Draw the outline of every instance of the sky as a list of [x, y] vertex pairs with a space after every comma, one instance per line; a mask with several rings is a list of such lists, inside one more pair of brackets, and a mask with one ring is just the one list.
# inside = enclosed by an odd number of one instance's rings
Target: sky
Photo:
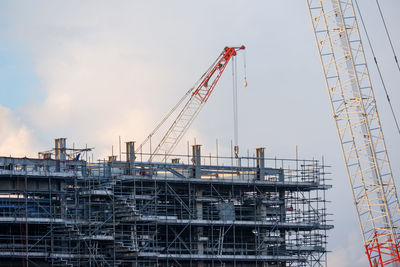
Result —
[[[306, 3], [298, 0], [274, 1], [175, 1], [4, 1], [0, 5], [0, 155], [37, 157], [37, 152], [52, 148], [56, 137], [67, 137], [69, 145], [96, 147], [94, 157], [103, 158], [111, 154], [112, 147], [117, 148], [119, 135], [125, 141], [135, 140], [140, 143], [184, 93], [193, 85], [216, 58], [225, 46], [246, 45], [246, 67], [248, 88], [241, 87], [244, 77], [244, 52], [238, 55], [238, 80], [239, 144], [242, 151], [253, 151], [258, 147], [266, 147], [266, 157], [294, 158], [297, 145], [300, 158], [323, 158], [330, 167], [332, 188], [327, 195], [334, 230], [329, 232], [328, 247], [328, 266], [360, 267], [367, 264], [339, 144]], [[204, 153], [215, 151], [215, 139], [219, 140], [221, 150], [227, 152], [233, 137], [232, 76], [229, 66], [212, 95], [183, 140], [202, 144]], [[400, 73], [397, 69], [374, 1], [358, 1], [376, 53], [396, 114], [400, 114]], [[393, 172], [397, 183], [400, 172], [399, 138], [381, 85], [378, 79], [369, 49], [365, 47]], [[396, 12], [400, 9], [400, 2], [396, 0], [387, 0], [380, 3], [396, 50], [400, 51], [400, 19]]]

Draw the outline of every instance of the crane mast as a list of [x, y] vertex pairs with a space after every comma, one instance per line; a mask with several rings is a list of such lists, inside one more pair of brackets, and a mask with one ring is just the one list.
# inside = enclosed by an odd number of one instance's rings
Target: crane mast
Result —
[[231, 58], [236, 55], [237, 51], [245, 49], [245, 45], [239, 47], [225, 47], [224, 49], [217, 59], [203, 75], [193, 88], [191, 88], [172, 110], [167, 115], [162, 121], [145, 140], [138, 148], [136, 151], [140, 151], [146, 142], [147, 143], [164, 122], [171, 116], [173, 112], [188, 95], [190, 95], [190, 97], [159, 143], [152, 152], [148, 160], [152, 162], [155, 157], [166, 160], [179, 142], [203, 106], [209, 98]]
[[396, 262], [400, 262], [399, 249], [399, 232], [400, 212], [398, 199], [375, 99], [352, 0], [307, 0], [314, 32], [332, 108], [333, 114], [352, 191], [365, 249], [370, 266], [386, 266]]

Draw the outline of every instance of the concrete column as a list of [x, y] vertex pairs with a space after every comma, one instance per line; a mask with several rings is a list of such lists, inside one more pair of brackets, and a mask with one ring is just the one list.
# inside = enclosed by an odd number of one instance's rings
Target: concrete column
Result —
[[55, 139], [55, 159], [57, 160], [56, 165], [56, 172], [59, 172], [65, 168], [66, 154], [66, 138], [59, 138]]
[[66, 159], [66, 138], [58, 138], [56, 139], [55, 140], [55, 158], [56, 160], [65, 161]]
[[203, 240], [200, 240], [200, 238], [204, 238], [204, 234], [203, 227], [198, 227], [197, 229], [198, 237], [197, 250], [197, 254], [202, 255], [204, 254], [204, 245]]
[[[198, 240], [197, 247], [197, 254], [200, 255], [204, 255], [204, 244], [202, 240]], [[203, 227], [198, 227], [197, 231], [198, 233], [198, 237], [203, 237], [204, 235], [204, 231]], [[205, 267], [204, 262], [200, 261], [198, 261], [197, 264], [198, 267]]]
[[[280, 220], [281, 222], [285, 222], [286, 218], [286, 203], [285, 194], [285, 190], [279, 190], [279, 200], [281, 201], [280, 208]], [[281, 169], [279, 175], [279, 182], [284, 182], [284, 173], [283, 169]]]
[[264, 205], [261, 201], [257, 206], [257, 218], [258, 216], [257, 220], [262, 220], [260, 221], [266, 220], [267, 216], [267, 208], [265, 203]]
[[195, 168], [194, 167], [194, 172], [193, 177], [196, 178], [201, 178], [201, 145], [194, 145], [192, 146], [193, 156], [192, 161]]
[[[281, 203], [280, 206], [280, 222], [286, 222], [286, 214], [287, 210], [286, 205], [285, 190], [279, 190], [279, 199]], [[285, 236], [286, 234], [284, 230], [281, 230], [280, 232], [280, 236], [283, 241], [281, 245], [281, 248], [285, 250], [286, 250], [286, 245], [285, 240], [286, 240]], [[285, 183], [284, 182], [284, 173], [283, 169], [280, 169], [279, 176], [279, 182]], [[286, 263], [281, 263], [285, 265], [281, 265], [286, 267]]]
[[264, 155], [264, 148], [258, 148], [256, 149], [257, 161], [257, 169], [258, 167], [257, 174], [257, 180], [264, 180], [265, 178], [264, 170], [265, 166]]
[[129, 174], [133, 174], [134, 164], [136, 158], [135, 153], [135, 142], [133, 141], [129, 141], [131, 142], [126, 142], [126, 160], [128, 164], [128, 172]]
[[[197, 219], [202, 220], [203, 218], [203, 202], [199, 201], [196, 201], [196, 215]], [[198, 190], [200, 191], [196, 191], [196, 199], [197, 199], [203, 195], [203, 190]]]

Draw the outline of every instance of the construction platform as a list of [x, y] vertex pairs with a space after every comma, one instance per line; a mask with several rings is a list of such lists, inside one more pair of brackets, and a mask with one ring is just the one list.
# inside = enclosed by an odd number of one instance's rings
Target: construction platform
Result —
[[93, 163], [76, 157], [68, 159], [65, 139], [56, 139], [55, 149], [35, 159], [25, 158], [0, 157], [0, 261], [8, 266], [227, 266], [325, 266], [327, 254], [327, 231], [333, 228], [327, 217], [325, 192], [332, 187], [326, 184], [326, 166], [318, 160], [266, 159], [262, 148], [258, 149], [254, 157], [202, 157], [200, 145], [193, 146], [193, 154], [174, 158], [171, 162], [149, 162], [140, 160], [144, 155], [134, 153], [134, 142], [126, 143], [125, 161], [111, 155], [110, 160]]

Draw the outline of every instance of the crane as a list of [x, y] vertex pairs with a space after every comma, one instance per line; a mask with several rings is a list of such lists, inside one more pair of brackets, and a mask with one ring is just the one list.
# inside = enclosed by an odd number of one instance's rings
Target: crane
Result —
[[399, 229], [400, 215], [399, 202], [377, 108], [355, 12], [352, 0], [306, 0], [308, 6], [320, 58], [338, 135], [351, 188], [365, 249], [370, 266], [374, 267], [391, 265], [400, 262], [399, 247]]
[[[192, 88], [189, 89], [186, 93], [163, 119], [146, 138], [136, 150], [136, 152], [141, 151], [145, 144], [150, 143], [150, 147], [151, 153], [149, 159], [150, 163], [156, 157], [161, 157], [164, 161], [170, 155], [202, 108], [209, 98], [231, 58], [236, 55], [238, 50], [244, 50], [245, 46], [237, 47], [225, 47], [221, 53], [215, 61], [201, 77]], [[160, 141], [153, 151], [151, 147], [151, 139], [154, 135], [166, 122], [183, 102], [188, 96], [189, 98]]]

